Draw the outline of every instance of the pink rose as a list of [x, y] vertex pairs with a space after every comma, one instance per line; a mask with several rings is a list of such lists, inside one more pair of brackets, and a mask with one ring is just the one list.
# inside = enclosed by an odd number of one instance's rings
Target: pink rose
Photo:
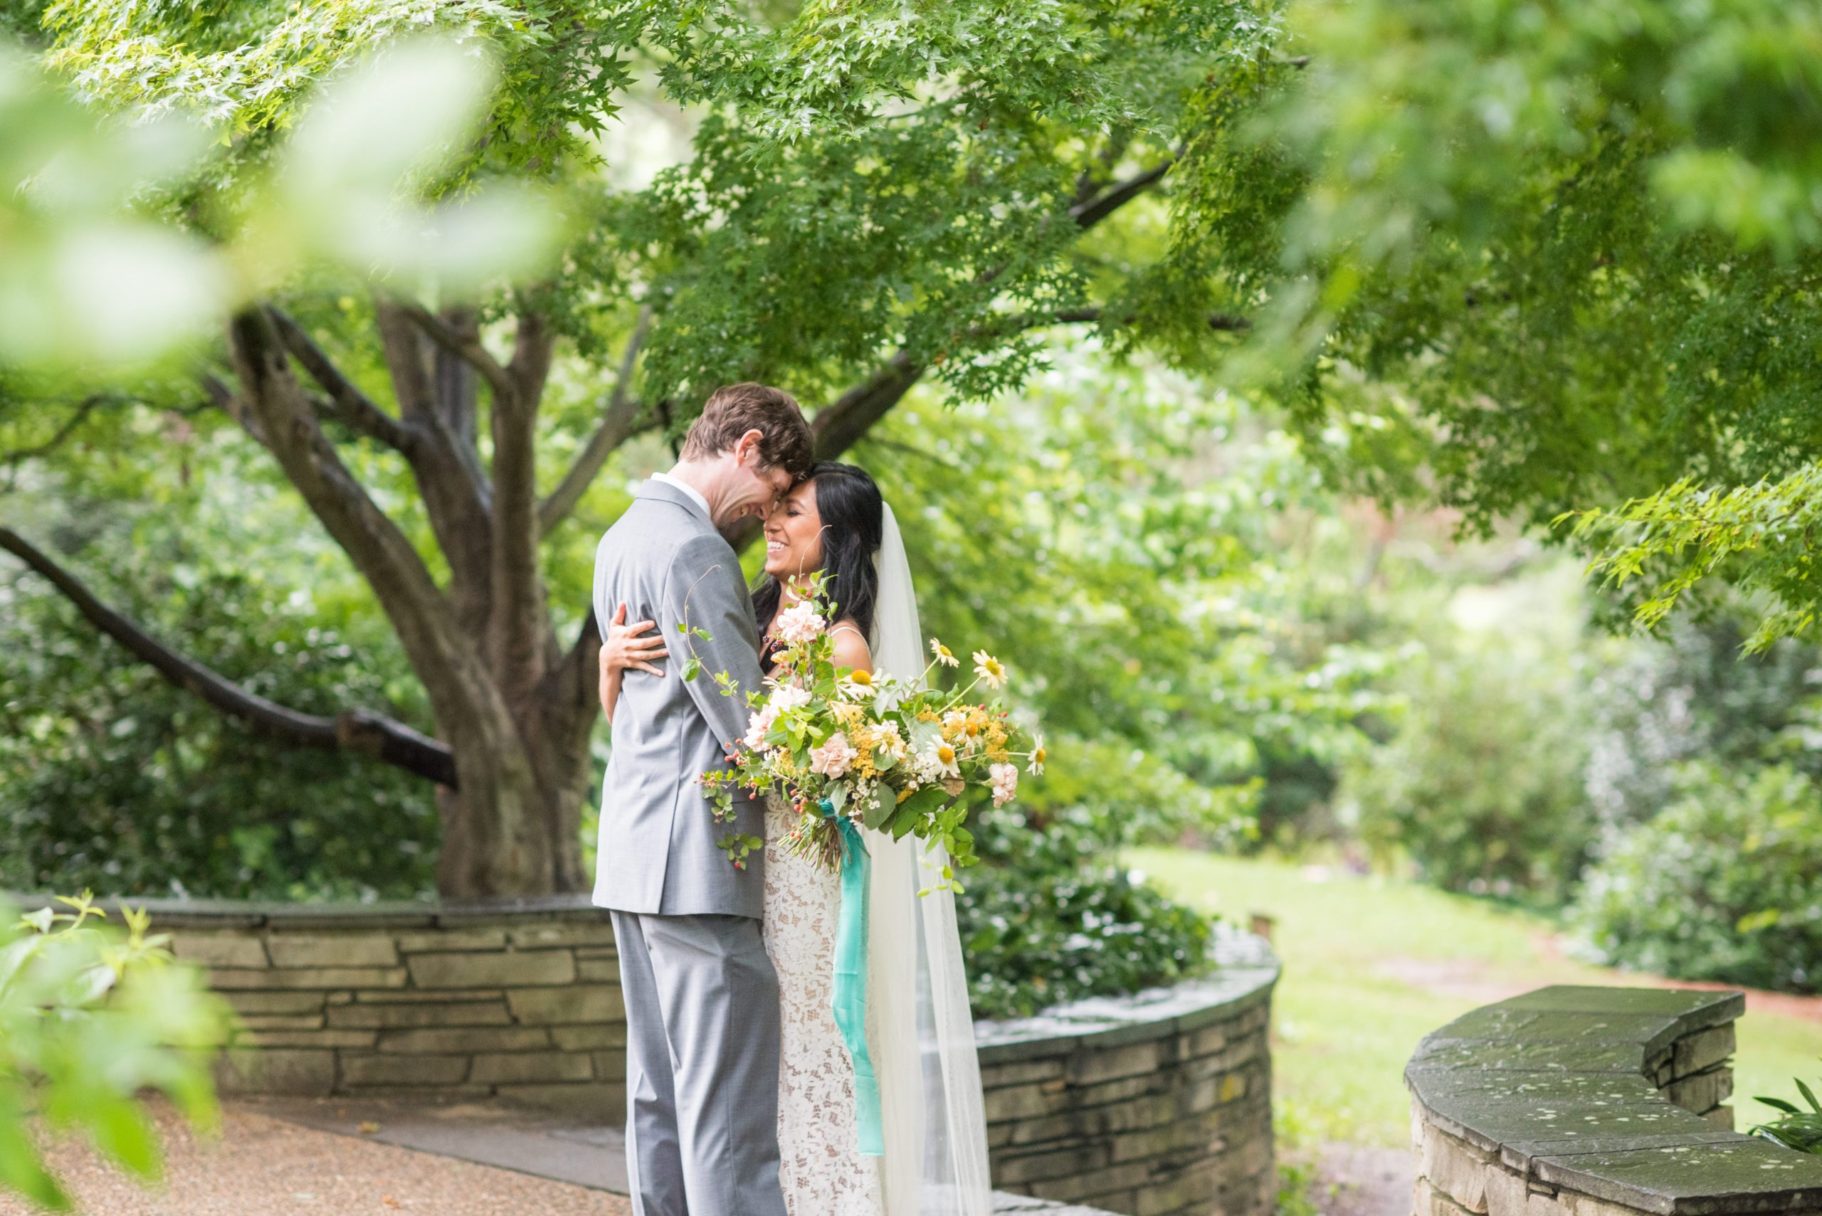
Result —
[[812, 772], [824, 775], [834, 779], [839, 778], [847, 772], [858, 755], [858, 751], [850, 744], [844, 732], [838, 732], [826, 742], [810, 752], [810, 764]]
[[997, 807], [1003, 805], [1014, 797], [1019, 780], [1016, 766], [1004, 763], [991, 765], [989, 771], [992, 783], [993, 795], [993, 805]]

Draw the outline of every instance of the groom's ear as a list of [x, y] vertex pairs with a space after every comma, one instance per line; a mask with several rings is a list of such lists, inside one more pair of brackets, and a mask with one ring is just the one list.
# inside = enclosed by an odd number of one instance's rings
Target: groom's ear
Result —
[[736, 442], [732, 450], [737, 460], [743, 463], [750, 457], [756, 462], [763, 464], [762, 446], [766, 435], [756, 427], [745, 432]]

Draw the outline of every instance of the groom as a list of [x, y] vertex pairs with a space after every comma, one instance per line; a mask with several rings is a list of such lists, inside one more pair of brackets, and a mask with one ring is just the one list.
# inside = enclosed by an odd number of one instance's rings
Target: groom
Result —
[[[736, 799], [733, 824], [716, 821], [696, 778], [726, 765], [726, 754], [747, 730], [744, 692], [761, 686], [755, 620], [737, 556], [724, 536], [743, 518], [762, 513], [810, 469], [812, 438], [796, 401], [780, 390], [749, 382], [715, 390], [688, 435], [676, 467], [649, 480], [597, 546], [593, 605], [602, 632], [622, 603], [630, 620], [655, 620], [666, 643], [700, 659], [702, 673], [686, 682], [683, 661], [664, 663], [661, 675], [630, 669], [624, 675], [602, 795], [595, 904], [612, 910], [627, 1020], [628, 1172], [634, 1216], [784, 1216], [776, 1139], [779, 1012], [777, 979], [762, 941], [763, 853], [755, 849], [743, 870], [734, 867], [716, 842], [728, 832], [764, 837], [764, 812], [758, 801]], [[741, 694], [724, 697], [709, 674], [732, 674]], [[684, 623], [710, 634], [707, 640], [678, 631]]]

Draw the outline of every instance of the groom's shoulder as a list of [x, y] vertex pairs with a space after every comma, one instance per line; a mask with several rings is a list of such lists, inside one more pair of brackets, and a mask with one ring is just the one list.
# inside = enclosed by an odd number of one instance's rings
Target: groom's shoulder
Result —
[[633, 501], [603, 534], [597, 548], [597, 559], [637, 560], [667, 566], [680, 562], [716, 561], [734, 551], [718, 532], [702, 523], [694, 515], [666, 501], [641, 498]]

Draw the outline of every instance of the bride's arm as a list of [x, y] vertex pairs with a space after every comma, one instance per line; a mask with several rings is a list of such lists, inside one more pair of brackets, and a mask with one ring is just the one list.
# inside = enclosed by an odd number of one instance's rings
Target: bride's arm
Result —
[[625, 623], [627, 608], [623, 602], [616, 609], [599, 656], [599, 694], [603, 710], [610, 724], [621, 688], [623, 672], [631, 667], [655, 675], [663, 675], [653, 660], [669, 656], [662, 637], [656, 634], [640, 636], [648, 630], [655, 629], [655, 623], [649, 620], [637, 622], [630, 626]]

